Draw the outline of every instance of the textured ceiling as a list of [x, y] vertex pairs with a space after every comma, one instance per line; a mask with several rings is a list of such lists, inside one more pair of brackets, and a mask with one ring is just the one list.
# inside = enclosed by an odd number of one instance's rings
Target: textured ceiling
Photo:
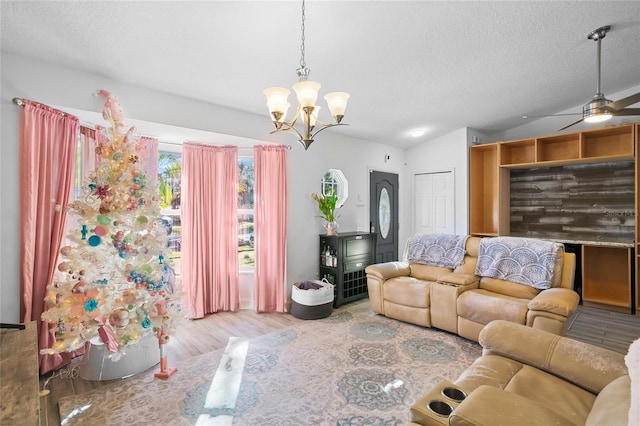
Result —
[[[345, 119], [351, 126], [333, 131], [404, 148], [467, 126], [489, 135], [523, 124], [522, 114], [550, 114], [588, 102], [596, 90], [596, 43], [585, 38], [590, 31], [605, 24], [613, 27], [602, 43], [602, 89], [605, 95], [640, 85], [640, 1], [518, 1], [500, 2], [478, 1], [306, 1], [306, 60], [312, 79], [322, 83], [321, 96], [333, 90], [352, 93]], [[301, 5], [300, 1], [82, 1], [3, 1], [1, 5], [2, 50], [40, 59], [130, 83], [262, 115], [267, 115], [262, 89], [271, 86], [290, 87], [296, 80], [295, 69], [299, 66]], [[426, 135], [418, 141], [407, 136], [414, 127], [427, 129]], [[328, 113], [324, 105], [320, 118], [328, 122]]]

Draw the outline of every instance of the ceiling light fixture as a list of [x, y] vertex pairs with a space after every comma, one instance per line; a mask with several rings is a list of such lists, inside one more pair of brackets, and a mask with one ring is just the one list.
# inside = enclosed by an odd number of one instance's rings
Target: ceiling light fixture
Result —
[[603, 26], [593, 31], [588, 35], [588, 39], [593, 40], [597, 42], [597, 90], [591, 101], [583, 106], [583, 117], [585, 122], [592, 123], [602, 122], [612, 118], [612, 113], [608, 109], [602, 108], [612, 102], [605, 97], [601, 90], [601, 41], [610, 29], [610, 26]]
[[425, 134], [425, 130], [423, 129], [416, 129], [412, 131], [411, 134], [412, 137], [417, 138], [422, 136]]
[[[316, 105], [320, 84], [313, 81], [307, 80], [310, 72], [305, 63], [305, 1], [302, 2], [301, 51], [300, 67], [296, 70], [299, 81], [293, 85], [299, 104], [295, 114], [291, 121], [285, 120], [289, 105], [288, 100], [289, 90], [281, 87], [273, 87], [267, 88], [263, 92], [267, 100], [267, 104], [272, 121], [276, 129], [270, 133], [289, 131], [297, 134], [303, 147], [307, 150], [318, 133], [327, 128], [347, 124], [341, 123], [346, 109], [349, 94], [344, 92], [333, 92], [324, 96], [335, 123], [327, 124], [318, 120], [318, 114], [320, 107]], [[294, 127], [299, 117], [302, 121], [302, 132]], [[317, 122], [322, 126], [314, 132]]]

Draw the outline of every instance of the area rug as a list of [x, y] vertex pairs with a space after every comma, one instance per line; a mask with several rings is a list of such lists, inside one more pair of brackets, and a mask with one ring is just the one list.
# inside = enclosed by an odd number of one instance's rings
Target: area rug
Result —
[[[308, 321], [245, 342], [246, 356], [242, 361], [242, 370], [235, 384], [231, 378], [225, 382], [224, 371], [229, 370], [233, 356], [224, 350], [207, 353], [177, 364], [178, 372], [168, 379], [155, 379], [151, 370], [111, 384], [96, 391], [59, 399], [60, 417], [63, 425], [279, 425], [405, 425], [409, 420], [409, 407], [441, 380], [452, 381], [482, 353], [477, 343], [443, 331], [416, 326], [383, 317], [372, 312], [367, 303], [335, 310], [328, 318]], [[213, 401], [227, 400], [217, 405], [209, 398], [217, 393], [219, 398]]]

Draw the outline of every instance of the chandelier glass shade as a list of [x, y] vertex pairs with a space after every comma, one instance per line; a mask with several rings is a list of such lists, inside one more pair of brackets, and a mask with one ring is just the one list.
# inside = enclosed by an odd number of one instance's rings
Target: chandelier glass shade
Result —
[[[305, 4], [303, 0], [302, 5], [302, 37], [300, 66], [297, 70], [298, 82], [293, 85], [293, 90], [295, 91], [298, 103], [295, 114], [291, 120], [287, 121], [286, 116], [291, 105], [288, 100], [290, 90], [282, 87], [271, 87], [264, 90], [263, 94], [265, 95], [270, 116], [275, 128], [271, 133], [286, 131], [296, 134], [306, 151], [314, 140], [315, 135], [326, 128], [347, 124], [342, 123], [350, 94], [343, 92], [333, 92], [324, 96], [334, 123], [323, 123], [317, 118], [321, 107], [317, 105], [318, 92], [321, 86], [318, 82], [307, 80], [310, 71], [306, 66], [304, 57], [305, 49], [304, 21], [305, 17]], [[303, 126], [300, 130], [294, 127], [299, 118]]]

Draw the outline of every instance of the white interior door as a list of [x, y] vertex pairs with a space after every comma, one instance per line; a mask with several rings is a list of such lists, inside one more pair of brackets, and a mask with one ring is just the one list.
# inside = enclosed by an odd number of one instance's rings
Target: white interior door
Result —
[[418, 174], [414, 175], [414, 222], [413, 233], [444, 234], [455, 234], [454, 193], [454, 174], [452, 169], [448, 171]]

